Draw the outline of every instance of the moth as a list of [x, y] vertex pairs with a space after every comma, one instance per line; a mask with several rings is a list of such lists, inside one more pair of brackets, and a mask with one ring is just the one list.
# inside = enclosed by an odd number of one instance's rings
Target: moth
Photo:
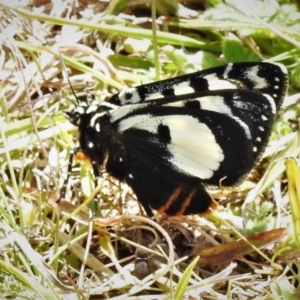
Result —
[[111, 176], [129, 185], [149, 216], [153, 216], [153, 210], [170, 215], [184, 215], [205, 213], [214, 202], [206, 190], [206, 186], [233, 186], [239, 184], [261, 158], [269, 138], [274, 121], [282, 103], [287, 90], [288, 82], [287, 70], [283, 65], [265, 62], [234, 63], [123, 90], [113, 96], [109, 101], [100, 103], [94, 100], [88, 102], [78, 100], [74, 109], [66, 114], [72, 124], [78, 127], [79, 135], [79, 146], [71, 154], [69, 168], [71, 168], [74, 153], [81, 152], [90, 159], [95, 177], [100, 176], [100, 169], [104, 168]]

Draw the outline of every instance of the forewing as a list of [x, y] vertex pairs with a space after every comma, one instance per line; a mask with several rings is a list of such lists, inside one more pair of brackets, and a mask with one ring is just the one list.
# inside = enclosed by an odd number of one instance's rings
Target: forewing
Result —
[[114, 95], [110, 100], [113, 104], [121, 105], [141, 103], [147, 101], [154, 100], [183, 95], [192, 94], [196, 92], [202, 92], [215, 90], [232, 89], [246, 89], [251, 90], [268, 95], [274, 99], [277, 109], [280, 107], [287, 88], [287, 71], [283, 65], [265, 62], [244, 62], [238, 63], [230, 64], [193, 73], [177, 77], [135, 87], [123, 90], [118, 94]]

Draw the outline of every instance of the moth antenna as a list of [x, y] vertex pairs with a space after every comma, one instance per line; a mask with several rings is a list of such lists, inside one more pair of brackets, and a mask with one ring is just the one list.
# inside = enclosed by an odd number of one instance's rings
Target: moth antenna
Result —
[[59, 99], [64, 99], [61, 96], [56, 93], [54, 93], [50, 95], [49, 94], [40, 96], [36, 97], [38, 98], [32, 99], [30, 103], [27, 103], [19, 108], [19, 111], [24, 111], [28, 109], [29, 105], [33, 105], [33, 106], [37, 103], [41, 101], [42, 101], [57, 97]]
[[89, 82], [87, 80], [86, 85], [86, 90], [85, 88], [86, 93], [86, 97], [87, 101], [88, 104], [92, 103], [93, 98], [91, 94], [91, 90], [89, 86]]
[[68, 75], [66, 69], [67, 71], [62, 55], [60, 51], [58, 51], [60, 57], [60, 61], [63, 67], [63, 70], [65, 74], [71, 90], [73, 95], [76, 100], [76, 103], [75, 103], [72, 101], [74, 104], [75, 106], [77, 102], [78, 105], [79, 103], [79, 101], [73, 88]]

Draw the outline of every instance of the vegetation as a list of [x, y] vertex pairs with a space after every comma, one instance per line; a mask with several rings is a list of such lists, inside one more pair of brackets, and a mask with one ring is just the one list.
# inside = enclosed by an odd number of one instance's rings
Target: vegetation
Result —
[[[1, 78], [0, 101], [0, 233], [1, 241], [0, 270], [0, 299], [7, 299], [195, 299], [299, 299], [300, 201], [300, 175], [299, 164], [300, 142], [299, 119], [300, 59], [300, 7], [297, 1], [256, 0], [244, 1], [186, 1], [181, 4], [174, 0], [150, 1], [89, 1], [65, 1], [53, 1], [1, 1], [0, 6], [0, 50], [0, 74]], [[205, 216], [172, 217], [157, 216], [157, 223], [145, 217], [129, 188], [104, 174], [95, 190], [89, 161], [73, 167], [66, 197], [57, 205], [57, 200], [66, 175], [70, 150], [76, 145], [76, 130], [62, 114], [73, 107], [74, 99], [66, 73], [77, 96], [85, 98], [87, 81], [92, 95], [102, 101], [126, 86], [133, 86], [232, 62], [263, 60], [280, 62], [288, 68], [290, 80], [289, 92], [262, 161], [240, 186], [230, 189], [212, 190], [212, 196], [220, 201], [220, 210]], [[100, 201], [93, 201], [96, 193], [100, 192]]]

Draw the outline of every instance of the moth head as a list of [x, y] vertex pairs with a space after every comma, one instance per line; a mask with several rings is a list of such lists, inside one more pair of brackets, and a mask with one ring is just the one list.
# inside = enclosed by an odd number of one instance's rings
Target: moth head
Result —
[[78, 104], [74, 107], [72, 111], [69, 112], [65, 111], [63, 112], [66, 117], [67, 118], [68, 118], [73, 125], [78, 126], [79, 126], [82, 118], [86, 113], [88, 108], [88, 106], [86, 102], [78, 102]]
[[69, 120], [73, 125], [78, 126], [79, 126], [80, 122], [81, 115], [78, 113], [71, 111], [73, 112], [69, 112], [65, 111], [63, 113], [68, 120], [69, 118]]
[[100, 102], [97, 100], [93, 100], [92, 102], [88, 102], [78, 101], [77, 103], [71, 112], [66, 112], [65, 110], [64, 114], [70, 121], [73, 125], [78, 126], [81, 124], [82, 120], [92, 119], [96, 114], [99, 117], [109, 111], [118, 107], [118, 106], [111, 104], [108, 102], [102, 101], [104, 102]]

